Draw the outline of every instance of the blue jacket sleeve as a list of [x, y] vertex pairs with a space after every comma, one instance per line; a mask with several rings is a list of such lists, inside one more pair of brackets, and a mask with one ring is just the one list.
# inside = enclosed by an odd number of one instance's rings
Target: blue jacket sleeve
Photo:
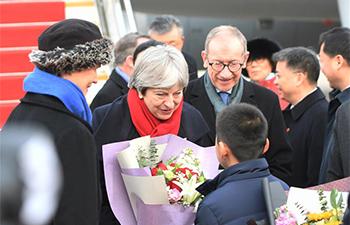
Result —
[[198, 210], [196, 216], [195, 224], [198, 225], [218, 225], [218, 222], [216, 217], [210, 208], [206, 205], [202, 203], [201, 203], [198, 208]]

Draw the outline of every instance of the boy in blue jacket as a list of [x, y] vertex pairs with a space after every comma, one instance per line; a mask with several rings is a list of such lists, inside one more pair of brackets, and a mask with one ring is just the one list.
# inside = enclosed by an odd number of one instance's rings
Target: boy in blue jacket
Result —
[[270, 174], [268, 163], [265, 159], [259, 157], [269, 149], [269, 140], [267, 139], [268, 127], [266, 119], [259, 109], [254, 106], [244, 103], [238, 103], [230, 105], [219, 113], [216, 123], [216, 152], [219, 162], [225, 169], [212, 180], [207, 181], [196, 189], [205, 196], [198, 208], [195, 223], [200, 225], [207, 224], [214, 225], [218, 224], [233, 225], [240, 225], [245, 224], [253, 217], [256, 221], [261, 220], [267, 217], [267, 211], [263, 194], [262, 183], [262, 179], [266, 177], [271, 181], [279, 181], [285, 190], [289, 190], [288, 184]]

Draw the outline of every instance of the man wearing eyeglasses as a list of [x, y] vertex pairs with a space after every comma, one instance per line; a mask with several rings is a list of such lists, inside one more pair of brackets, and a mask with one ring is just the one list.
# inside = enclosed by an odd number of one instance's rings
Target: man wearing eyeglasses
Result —
[[230, 26], [219, 26], [212, 29], [207, 36], [205, 44], [205, 49], [202, 53], [203, 65], [207, 70], [203, 76], [189, 83], [184, 100], [191, 104], [199, 110], [206, 121], [211, 131], [204, 137], [204, 146], [211, 146], [215, 145], [215, 137], [216, 133], [215, 126], [216, 115], [229, 104], [244, 102], [254, 105], [262, 111], [268, 122], [269, 127], [268, 138], [270, 142], [270, 149], [262, 156], [266, 158], [269, 164], [271, 173], [277, 177], [288, 183], [291, 176], [291, 171], [292, 149], [289, 142], [279, 103], [278, 96], [271, 91], [265, 88], [244, 80], [241, 74], [243, 68], [245, 68], [249, 53], [247, 50], [247, 42], [245, 37], [237, 28]]

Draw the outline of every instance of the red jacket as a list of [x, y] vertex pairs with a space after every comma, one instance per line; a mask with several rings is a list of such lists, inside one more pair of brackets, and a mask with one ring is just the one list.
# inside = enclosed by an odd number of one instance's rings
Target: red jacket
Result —
[[278, 95], [281, 108], [281, 110], [284, 110], [289, 104], [288, 102], [280, 98], [279, 90], [278, 89], [276, 84], [274, 84], [276, 77], [271, 78], [273, 79], [259, 81], [259, 85], [271, 90], [272, 91]]

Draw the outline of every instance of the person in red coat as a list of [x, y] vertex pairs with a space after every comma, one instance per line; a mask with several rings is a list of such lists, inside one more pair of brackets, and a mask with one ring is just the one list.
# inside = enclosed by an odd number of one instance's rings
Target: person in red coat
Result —
[[259, 85], [271, 90], [279, 96], [280, 105], [282, 110], [288, 106], [288, 102], [280, 98], [279, 93], [277, 86], [274, 82], [276, 78], [275, 72], [276, 64], [272, 59], [272, 55], [277, 52], [283, 48], [276, 42], [265, 38], [255, 38], [247, 42], [247, 47], [250, 54], [247, 63], [246, 71], [243, 71], [243, 74], [247, 75], [253, 82]]

